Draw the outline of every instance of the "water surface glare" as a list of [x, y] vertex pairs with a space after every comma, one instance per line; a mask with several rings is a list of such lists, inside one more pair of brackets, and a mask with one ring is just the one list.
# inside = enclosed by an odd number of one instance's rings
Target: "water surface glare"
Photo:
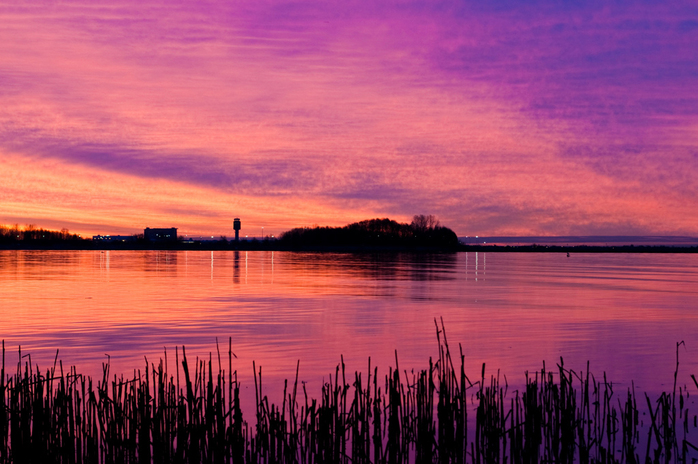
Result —
[[383, 369], [394, 366], [397, 349], [401, 370], [426, 368], [430, 356], [437, 357], [434, 318], [443, 317], [453, 351], [461, 342], [470, 378], [478, 379], [483, 361], [491, 374], [500, 369], [512, 385], [522, 384], [525, 370], [538, 370], [545, 360], [551, 367], [563, 356], [567, 367], [582, 370], [590, 360], [592, 371], [624, 386], [634, 379], [637, 390], [653, 392], [669, 388], [673, 381], [676, 342], [683, 340], [679, 384], [690, 384], [689, 374], [698, 372], [698, 255], [660, 254], [526, 254], [501, 253], [417, 254], [357, 254], [264, 252], [106, 251], [0, 251], [0, 338], [4, 339], [9, 363], [16, 362], [18, 344], [42, 369], [53, 363], [57, 348], [64, 363], [97, 377], [109, 354], [113, 371], [129, 375], [145, 366], [144, 356], [156, 363], [166, 348], [172, 368], [175, 346], [186, 345], [188, 356], [215, 357], [217, 338], [226, 359], [228, 337], [232, 337], [238, 373], [248, 396], [253, 389], [252, 360], [263, 367], [265, 388], [273, 401], [279, 401], [284, 378], [292, 379], [300, 359], [300, 377], [313, 397], [319, 395], [320, 386], [343, 356], [349, 371], [366, 370], [367, 360]]

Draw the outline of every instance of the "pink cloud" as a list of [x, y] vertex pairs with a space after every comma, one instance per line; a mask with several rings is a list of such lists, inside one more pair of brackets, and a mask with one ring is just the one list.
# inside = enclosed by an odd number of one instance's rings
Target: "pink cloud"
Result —
[[[134, 3], [73, 3], [64, 5], [1, 7], [0, 20], [9, 26], [0, 32], [0, 150], [30, 169], [43, 163], [57, 163], [56, 173], [73, 172], [87, 191], [106, 188], [89, 179], [100, 172], [115, 183], [155, 183], [175, 190], [199, 192], [190, 197], [170, 196], [172, 203], [147, 206], [137, 213], [193, 223], [199, 207], [201, 228], [220, 229], [231, 208], [206, 203], [207, 192], [235, 201], [261, 221], [283, 227], [311, 223], [341, 223], [373, 216], [408, 218], [416, 212], [434, 212], [461, 234], [586, 234], [611, 230], [620, 233], [698, 233], [689, 211], [696, 209], [696, 144], [689, 128], [696, 127], [696, 101], [691, 91], [698, 75], [696, 51], [698, 12], [691, 5], [587, 5], [572, 7], [545, 2], [523, 5], [500, 2], [489, 8], [475, 3], [356, 2]], [[26, 216], [42, 224], [63, 216], [74, 223], [124, 227], [128, 219], [114, 219], [124, 204], [148, 202], [137, 193], [114, 189], [95, 221], [76, 207], [32, 209]], [[80, 204], [82, 192], [54, 181], [43, 198], [72, 198], [61, 205]], [[0, 202], [20, 216], [22, 201], [4, 198]], [[253, 213], [253, 204], [268, 209]], [[1, 174], [18, 173], [6, 167]]]

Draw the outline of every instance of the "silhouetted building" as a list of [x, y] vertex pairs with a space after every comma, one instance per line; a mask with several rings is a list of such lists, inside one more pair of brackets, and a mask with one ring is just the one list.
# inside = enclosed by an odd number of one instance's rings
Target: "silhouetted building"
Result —
[[240, 218], [234, 218], [234, 223], [233, 225], [235, 233], [235, 240], [236, 242], [239, 241], [239, 232], [241, 228], [241, 222]]
[[130, 242], [135, 240], [135, 237], [132, 235], [128, 235], [124, 236], [120, 235], [96, 235], [92, 237], [92, 241], [103, 242]]
[[144, 239], [151, 241], [177, 241], [177, 228], [146, 228], [144, 231]]

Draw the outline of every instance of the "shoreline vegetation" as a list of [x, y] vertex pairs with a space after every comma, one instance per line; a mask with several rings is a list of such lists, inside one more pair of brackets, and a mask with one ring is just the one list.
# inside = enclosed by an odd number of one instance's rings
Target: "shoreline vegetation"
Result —
[[698, 246], [648, 245], [501, 245], [463, 244], [452, 230], [442, 226], [434, 216], [415, 215], [411, 224], [401, 223], [388, 219], [372, 219], [346, 225], [342, 227], [327, 227], [295, 228], [283, 233], [277, 238], [270, 238], [235, 241], [222, 236], [217, 239], [197, 241], [179, 239], [175, 241], [148, 241], [140, 234], [129, 236], [129, 240], [117, 241], [95, 241], [72, 234], [66, 229], [55, 231], [38, 228], [34, 225], [20, 226], [0, 226], [0, 250], [165, 250], [216, 251], [233, 250], [250, 251], [254, 250], [352, 253], [414, 252], [419, 253], [486, 252], [585, 253], [698, 253]]
[[296, 228], [282, 233], [279, 239], [279, 244], [289, 248], [326, 247], [370, 247], [383, 248], [387, 247], [406, 248], [432, 248], [448, 250], [458, 248], [459, 242], [457, 235], [450, 229], [441, 225], [439, 221], [432, 215], [415, 215], [410, 224], [402, 223], [388, 219], [376, 219], [366, 220], [341, 227], [328, 227]]
[[400, 371], [397, 353], [394, 366], [384, 378], [378, 378], [378, 369], [368, 361], [368, 372], [348, 373], [342, 360], [319, 392], [308, 392], [296, 373], [295, 382], [285, 382], [281, 404], [271, 402], [262, 389], [262, 369], [253, 362], [255, 399], [253, 422], [243, 416], [231, 339], [228, 347], [226, 368], [220, 352], [190, 364], [184, 348], [175, 351], [175, 373], [168, 370], [168, 353], [156, 364], [148, 362], [130, 378], [111, 374], [109, 364], [103, 364], [103, 377], [95, 382], [72, 368], [65, 370], [57, 355], [52, 366], [42, 369], [21, 351], [15, 373], [5, 369], [5, 346], [0, 381], [0, 463], [387, 463], [391, 464], [414, 463], [654, 463], [695, 462], [697, 447], [688, 439], [697, 427], [695, 411], [689, 411], [689, 397], [695, 386], [677, 386], [679, 345], [672, 389], [653, 399], [630, 388], [617, 389], [605, 376], [597, 378], [588, 371], [568, 370], [562, 360], [554, 368], [525, 373], [525, 387], [511, 391], [504, 375], [486, 375], [485, 364], [476, 380], [466, 376], [462, 346], [455, 353], [450, 350], [443, 323], [435, 323], [439, 352], [422, 371]]

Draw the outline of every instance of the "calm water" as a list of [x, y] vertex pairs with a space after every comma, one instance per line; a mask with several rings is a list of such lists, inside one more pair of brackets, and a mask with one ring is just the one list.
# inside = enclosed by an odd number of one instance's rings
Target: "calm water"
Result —
[[301, 380], [306, 381], [311, 394], [334, 369], [343, 353], [348, 370], [366, 370], [368, 356], [382, 369], [393, 366], [397, 348], [401, 369], [424, 368], [430, 356], [436, 356], [434, 318], [443, 317], [452, 348], [462, 344], [471, 378], [478, 378], [483, 361], [491, 374], [500, 369], [511, 384], [522, 383], [525, 371], [539, 369], [543, 361], [552, 366], [563, 355], [567, 367], [583, 369], [588, 359], [597, 376], [606, 370], [610, 380], [626, 386], [633, 379], [638, 390], [654, 392], [672, 384], [677, 340], [682, 341], [680, 383], [689, 383], [689, 373], [698, 373], [698, 255], [597, 255], [464, 253], [444, 255], [383, 254], [379, 255], [315, 254], [280, 252], [90, 252], [0, 251], [0, 334], [8, 351], [8, 362], [16, 362], [18, 345], [43, 367], [52, 363], [57, 348], [65, 364], [77, 365], [80, 370], [96, 375], [109, 354], [113, 371], [128, 373], [144, 366], [144, 357], [157, 362], [166, 347], [171, 364], [175, 346], [186, 345], [189, 356], [208, 356], [219, 339], [225, 357], [228, 337], [232, 337], [237, 369], [244, 386], [252, 390], [252, 360], [263, 366], [266, 388], [272, 400], [279, 401], [284, 378], [292, 378], [299, 359]]

